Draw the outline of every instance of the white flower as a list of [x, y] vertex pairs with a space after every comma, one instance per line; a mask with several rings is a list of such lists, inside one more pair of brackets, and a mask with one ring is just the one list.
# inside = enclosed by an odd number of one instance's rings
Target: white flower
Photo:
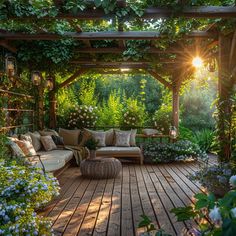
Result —
[[132, 120], [135, 120], [135, 117], [133, 117]]
[[210, 210], [209, 216], [211, 220], [215, 223], [219, 223], [219, 220], [220, 222], [222, 218], [221, 217], [220, 211], [218, 207], [216, 206], [214, 206], [214, 208]]
[[236, 175], [233, 176], [232, 175], [229, 181], [231, 187], [235, 188], [236, 186]]
[[232, 209], [231, 208], [231, 213], [234, 218], [236, 218], [236, 207]]

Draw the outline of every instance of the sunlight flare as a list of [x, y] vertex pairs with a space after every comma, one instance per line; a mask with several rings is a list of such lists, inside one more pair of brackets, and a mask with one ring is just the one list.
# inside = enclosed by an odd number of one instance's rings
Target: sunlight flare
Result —
[[197, 57], [193, 58], [192, 63], [192, 65], [196, 68], [201, 68], [203, 65], [203, 61], [199, 56], [195, 56]]

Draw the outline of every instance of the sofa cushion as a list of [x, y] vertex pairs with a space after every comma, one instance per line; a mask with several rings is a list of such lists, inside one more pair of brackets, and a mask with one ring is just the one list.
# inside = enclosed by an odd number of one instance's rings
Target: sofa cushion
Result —
[[130, 141], [131, 131], [125, 131], [115, 130], [115, 146], [122, 147], [130, 147]]
[[18, 157], [25, 157], [25, 155], [21, 148], [16, 144], [14, 139], [16, 138], [14, 138], [8, 137], [8, 144], [12, 152], [13, 156]]
[[116, 147], [112, 146], [114, 147], [102, 147], [98, 149], [97, 148], [96, 154], [97, 156], [108, 155], [112, 157], [113, 156], [131, 156], [140, 156], [141, 154], [141, 149], [138, 147]]
[[36, 153], [41, 156], [41, 160], [43, 161], [48, 160], [65, 160], [63, 161], [67, 162], [73, 158], [73, 152], [69, 150], [54, 150], [50, 151], [40, 151]]
[[32, 132], [27, 133], [27, 135], [29, 134], [32, 140], [32, 143], [34, 148], [36, 152], [40, 150], [42, 147], [42, 145], [40, 140], [41, 134], [40, 136], [39, 132], [35, 131], [35, 132], [32, 133]]
[[36, 155], [36, 152], [31, 142], [29, 141], [24, 140], [20, 140], [16, 139], [14, 142], [19, 146], [25, 155], [26, 156], [32, 156]]
[[65, 145], [77, 146], [79, 142], [79, 140], [80, 130], [70, 130], [59, 128], [59, 134], [63, 139]]
[[106, 132], [100, 131], [91, 131], [92, 136], [94, 139], [95, 140], [98, 142], [97, 146], [100, 147], [105, 147], [106, 145], [105, 141], [106, 137]]
[[131, 129], [130, 142], [130, 146], [136, 146], [136, 139], [137, 129]]
[[[60, 169], [64, 167], [65, 163], [65, 161], [63, 160], [45, 160], [43, 161], [42, 161], [46, 172], [52, 172]], [[43, 168], [41, 162], [35, 161], [33, 164], [34, 166], [39, 168]]]
[[40, 135], [43, 136], [53, 136], [51, 135], [59, 136], [59, 135], [55, 130], [49, 129], [46, 129], [39, 131]]
[[41, 136], [41, 141], [45, 150], [48, 151], [50, 151], [56, 149], [57, 147], [53, 140], [51, 136]]
[[114, 141], [114, 129], [110, 129], [104, 132], [106, 132], [106, 141], [105, 139], [106, 146], [112, 146]]
[[51, 136], [53, 140], [56, 145], [64, 145], [64, 142], [62, 137], [54, 135]]

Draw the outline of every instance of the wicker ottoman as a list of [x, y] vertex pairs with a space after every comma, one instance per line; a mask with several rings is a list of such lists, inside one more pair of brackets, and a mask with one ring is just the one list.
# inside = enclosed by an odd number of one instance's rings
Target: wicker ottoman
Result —
[[120, 161], [114, 158], [106, 158], [98, 157], [100, 158], [91, 159], [87, 159], [82, 161], [80, 167], [81, 172], [83, 177], [94, 179], [103, 179], [114, 178], [120, 173], [122, 166]]

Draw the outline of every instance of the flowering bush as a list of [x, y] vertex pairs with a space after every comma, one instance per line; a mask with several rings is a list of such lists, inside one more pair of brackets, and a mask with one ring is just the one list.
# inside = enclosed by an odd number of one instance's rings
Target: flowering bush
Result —
[[49, 174], [43, 174], [42, 170], [34, 167], [24, 166], [20, 165], [15, 162], [7, 162], [3, 160], [0, 160], [0, 231], [0, 235], [51, 235], [51, 223], [47, 219], [37, 216], [35, 210], [49, 202], [55, 196], [59, 195], [59, 184], [56, 178]]
[[199, 146], [191, 142], [186, 140], [181, 140], [183, 141], [178, 141], [174, 143], [165, 143], [153, 142], [147, 143], [143, 145], [143, 151], [145, 160], [155, 162], [169, 162], [178, 160], [195, 159], [200, 159], [204, 160], [207, 159], [207, 154], [200, 149]]
[[234, 172], [231, 167], [230, 164], [226, 163], [222, 163], [220, 164], [211, 166], [205, 165], [197, 172], [194, 174], [190, 176], [192, 180], [195, 180], [200, 182], [203, 186], [207, 188], [209, 192], [213, 192], [215, 195], [219, 196], [223, 196], [230, 189], [229, 182], [230, 177], [233, 173]]
[[94, 107], [85, 105], [81, 105], [79, 106], [75, 106], [70, 113], [69, 118], [69, 127], [74, 128], [78, 128], [93, 127], [95, 126], [98, 118], [97, 113], [97, 107]]
[[144, 104], [139, 104], [137, 100], [128, 99], [127, 102], [126, 107], [124, 110], [123, 121], [121, 125], [125, 127], [133, 128], [138, 127], [142, 127], [144, 123], [145, 119], [145, 109], [143, 105]]
[[[177, 221], [182, 221], [191, 219], [195, 219], [199, 221], [199, 228], [195, 229], [195, 228], [190, 230], [191, 235], [202, 236], [214, 235], [225, 236], [231, 236], [236, 235], [236, 189], [235, 191], [236, 185], [236, 176], [231, 176], [229, 182], [233, 190], [229, 191], [225, 195], [222, 199], [216, 200], [215, 196], [211, 193], [207, 195], [200, 193], [195, 195], [196, 201], [194, 205], [186, 207], [175, 208], [171, 210], [177, 217]], [[204, 220], [205, 217], [209, 220]]]
[[171, 125], [172, 119], [172, 107], [171, 105], [167, 105], [163, 104], [160, 108], [160, 109], [156, 111], [153, 117], [153, 123], [156, 128], [161, 132], [164, 134], [168, 134], [169, 133], [169, 129]]

